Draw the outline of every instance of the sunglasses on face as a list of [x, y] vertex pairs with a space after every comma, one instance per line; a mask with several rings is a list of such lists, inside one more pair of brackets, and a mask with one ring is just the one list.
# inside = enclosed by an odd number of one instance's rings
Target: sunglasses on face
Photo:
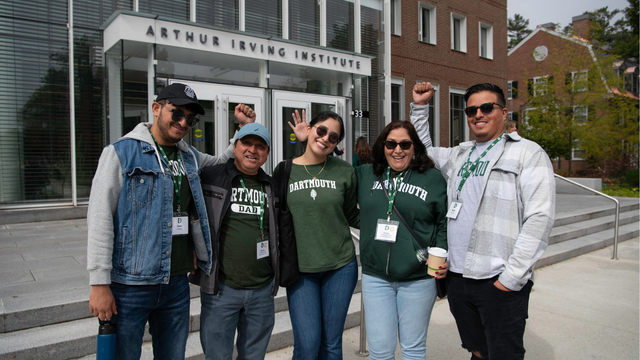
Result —
[[186, 118], [186, 123], [188, 127], [193, 127], [199, 122], [199, 118], [192, 114], [193, 115], [185, 115], [184, 112], [178, 109], [174, 109], [163, 105], [163, 107], [165, 107], [170, 110], [172, 114], [171, 119], [176, 122], [180, 122], [183, 118]]
[[479, 106], [470, 106], [464, 109], [464, 111], [468, 117], [476, 116], [478, 108], [485, 115], [486, 115], [490, 114], [493, 110], [494, 109], [494, 105], [499, 105], [502, 109], [504, 106], [494, 102], [490, 102], [482, 104]]
[[398, 145], [399, 145], [402, 150], [409, 150], [413, 144], [412, 141], [406, 140], [404, 140], [400, 142], [399, 143], [394, 140], [387, 140], [383, 142], [385, 146], [388, 150], [395, 150]]
[[[328, 131], [328, 128], [324, 126], [320, 125], [316, 127], [316, 134], [321, 138], [327, 135]], [[335, 133], [336, 132], [331, 132], [328, 139], [330, 143], [335, 144], [339, 143], [339, 134]]]

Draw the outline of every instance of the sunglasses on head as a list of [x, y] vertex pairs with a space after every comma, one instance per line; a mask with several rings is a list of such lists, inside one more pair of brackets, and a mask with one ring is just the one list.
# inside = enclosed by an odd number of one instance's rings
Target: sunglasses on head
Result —
[[406, 140], [404, 140], [400, 142], [399, 143], [394, 140], [385, 140], [384, 143], [385, 147], [390, 150], [395, 150], [398, 145], [399, 145], [402, 150], [409, 150], [413, 144], [412, 141]]
[[[328, 128], [324, 126], [320, 125], [319, 125], [317, 126], [316, 127], [316, 134], [321, 138], [327, 135], [328, 131]], [[330, 143], [335, 144], [339, 143], [339, 134], [335, 133], [336, 132], [331, 132], [328, 139]]]
[[164, 105], [162, 106], [165, 107], [171, 111], [172, 115], [171, 119], [174, 121], [179, 122], [184, 118], [186, 118], [186, 123], [188, 127], [193, 127], [199, 122], [199, 118], [192, 114], [193, 115], [185, 115], [184, 112], [178, 109], [174, 109]]
[[493, 110], [494, 109], [494, 105], [499, 105], [502, 109], [504, 106], [494, 102], [490, 102], [482, 104], [479, 106], [470, 106], [464, 109], [465, 112], [468, 117], [476, 116], [478, 108], [485, 115], [486, 115], [490, 114]]

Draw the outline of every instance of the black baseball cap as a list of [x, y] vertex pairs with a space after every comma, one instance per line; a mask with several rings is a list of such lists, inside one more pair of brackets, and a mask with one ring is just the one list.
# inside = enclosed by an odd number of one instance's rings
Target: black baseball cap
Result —
[[163, 100], [167, 100], [173, 104], [181, 106], [192, 104], [193, 108], [194, 108], [196, 113], [202, 115], [206, 114], [203, 107], [199, 104], [195, 92], [192, 88], [187, 85], [179, 83], [174, 83], [170, 85], [163, 88], [159, 93], [157, 97], [156, 101]]

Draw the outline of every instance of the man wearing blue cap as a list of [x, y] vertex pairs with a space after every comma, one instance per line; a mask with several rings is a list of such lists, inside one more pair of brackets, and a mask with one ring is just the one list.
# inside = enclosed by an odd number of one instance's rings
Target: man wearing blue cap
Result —
[[264, 359], [269, 340], [274, 324], [274, 298], [278, 290], [278, 236], [275, 200], [276, 182], [260, 168], [266, 162], [271, 144], [270, 135], [265, 127], [257, 123], [250, 123], [241, 128], [236, 137], [234, 148], [235, 159], [231, 159], [225, 164], [208, 167], [202, 170], [201, 178], [204, 201], [209, 217], [214, 255], [213, 270], [210, 275], [200, 269], [190, 280], [201, 286], [200, 340], [207, 359], [232, 360], [236, 328], [238, 334], [236, 344], [239, 359]]
[[[139, 123], [135, 129], [103, 150], [92, 185], [87, 217], [88, 229], [87, 264], [90, 275], [91, 290], [89, 304], [91, 313], [103, 320], [117, 313], [117, 359], [139, 359], [145, 325], [148, 321], [153, 343], [154, 359], [183, 359], [189, 330], [190, 316], [190, 294], [187, 273], [192, 272], [196, 263], [199, 268], [209, 273], [212, 267], [212, 248], [206, 209], [198, 174], [203, 167], [225, 162], [232, 154], [231, 145], [219, 158], [201, 153], [181, 140], [198, 121], [196, 114], [205, 114], [193, 90], [187, 85], [176, 83], [162, 89], [152, 107], [154, 119], [153, 124]], [[255, 113], [248, 106], [239, 104], [234, 111], [241, 125], [255, 121]]]

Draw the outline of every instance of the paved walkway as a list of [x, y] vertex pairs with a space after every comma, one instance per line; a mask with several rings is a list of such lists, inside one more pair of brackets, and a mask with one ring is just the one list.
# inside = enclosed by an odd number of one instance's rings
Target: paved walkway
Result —
[[[619, 260], [611, 260], [612, 246], [540, 269], [535, 272], [535, 285], [530, 299], [529, 318], [525, 335], [526, 360], [569, 360], [598, 359], [639, 360], [639, 281], [639, 238], [620, 243], [618, 252]], [[446, 301], [437, 301], [432, 315], [427, 343], [427, 358], [442, 360], [453, 359], [460, 360], [471, 357], [461, 346], [457, 330]], [[359, 326], [345, 331], [343, 338], [343, 352], [345, 360], [362, 358], [354, 354], [359, 348]], [[292, 347], [266, 354], [266, 360], [291, 359]], [[396, 352], [396, 358], [401, 359], [399, 348]]]

